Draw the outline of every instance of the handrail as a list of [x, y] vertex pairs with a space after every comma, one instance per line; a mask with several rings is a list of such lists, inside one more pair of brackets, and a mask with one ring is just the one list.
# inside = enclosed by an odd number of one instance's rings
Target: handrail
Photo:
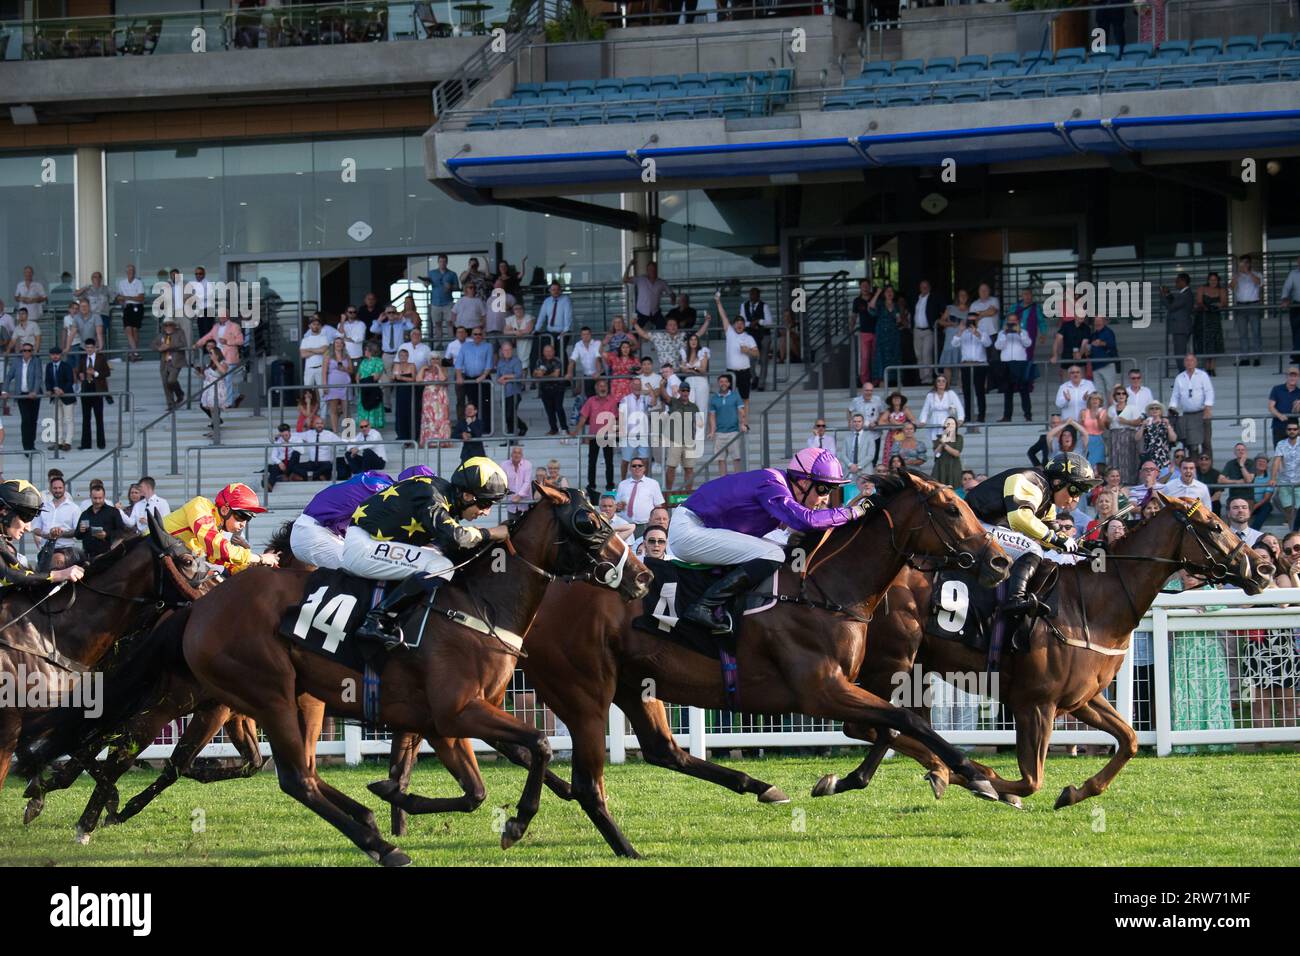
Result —
[[[269, 442], [259, 443], [248, 443], [229, 444], [218, 447], [211, 445], [188, 445], [184, 450], [187, 469], [183, 485], [187, 495], [190, 487], [188, 469], [191, 453], [194, 453], [197, 460], [195, 475], [195, 494], [202, 494], [202, 458], [204, 452], [261, 450], [268, 453], [276, 451], [276, 446]], [[408, 450], [418, 450], [418, 444], [409, 440], [402, 441], [383, 441], [384, 446], [395, 444], [402, 450], [401, 469], [406, 468], [406, 454]], [[339, 439], [312, 443], [333, 448], [356, 445], [356, 439]], [[273, 490], [267, 490], [267, 501], [270, 502]], [[337, 483], [337, 479], [331, 478], [328, 483]], [[265, 464], [269, 466], [269, 459]]]
[[496, 40], [490, 39], [462, 63], [461, 67], [450, 77], [434, 85], [432, 92], [432, 107], [436, 118], [435, 129], [440, 128], [444, 119], [457, 105], [471, 96], [474, 89], [494, 76], [502, 66], [513, 62], [518, 51], [544, 28], [545, 13], [543, 1], [532, 4], [521, 20], [515, 20], [515, 12], [511, 10], [510, 21], [515, 23], [517, 29], [507, 29], [504, 50], [495, 51]]
[[[120, 497], [120, 454], [134, 445], [136, 431], [134, 427], [135, 408], [134, 395], [130, 392], [95, 393], [99, 395], [111, 395], [124, 399], [123, 407], [119, 407], [117, 417], [118, 434], [115, 445], [65, 479], [70, 483], [92, 469], [105, 459], [111, 457], [113, 461], [112, 498], [117, 501]], [[124, 408], [131, 417], [130, 439], [124, 440], [123, 435], [122, 418]]]
[[[140, 461], [142, 474], [149, 474], [148, 463], [148, 431], [164, 420], [169, 420], [171, 424], [171, 470], [166, 474], [175, 475], [180, 474], [177, 441], [177, 428], [175, 419], [176, 403], [154, 419], [145, 424], [138, 432], [142, 441], [142, 448]], [[211, 383], [205, 384], [201, 383], [196, 393], [193, 388], [192, 375], [190, 375], [190, 388], [187, 392], [184, 400], [187, 408], [192, 407], [192, 402], [196, 396], [201, 396], [204, 389], [215, 385], [252, 363], [238, 363]], [[220, 445], [220, 413], [213, 421], [213, 445]], [[261, 390], [257, 389], [254, 393], [259, 396], [259, 406]]]

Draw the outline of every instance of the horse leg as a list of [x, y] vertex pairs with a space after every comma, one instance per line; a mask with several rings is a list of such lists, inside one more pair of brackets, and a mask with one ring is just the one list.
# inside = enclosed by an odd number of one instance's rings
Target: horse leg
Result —
[[551, 757], [551, 749], [544, 733], [527, 725], [480, 697], [465, 701], [460, 710], [450, 714], [436, 714], [435, 725], [447, 736], [469, 738], [523, 745], [530, 751], [532, 761], [517, 808], [516, 816], [507, 821], [502, 834], [502, 848], [506, 850], [522, 837], [540, 805], [540, 797], [545, 771]]
[[1056, 801], [1054, 809], [1060, 809], [1101, 794], [1129, 760], [1136, 755], [1138, 749], [1136, 733], [1103, 695], [1099, 695], [1073, 712], [1078, 719], [1091, 726], [1109, 733], [1116, 738], [1118, 746], [1115, 754], [1099, 772], [1086, 780], [1081, 788], [1066, 786]]
[[230, 767], [200, 768], [196, 766], [184, 775], [201, 783], [207, 783], [230, 779], [254, 777], [260, 770], [264, 763], [255, 721], [245, 716], [231, 713], [224, 725], [226, 732], [232, 743], [243, 758], [243, 763]]
[[2, 790], [10, 768], [13, 755], [19, 739], [22, 722], [22, 714], [16, 709], [7, 708], [0, 711], [0, 788]]
[[[216, 734], [230, 711], [222, 705], [211, 703], [196, 709], [157, 778], [140, 792], [130, 799], [120, 811], [109, 814], [105, 824], [119, 824], [134, 816], [183, 775], [189, 775], [188, 771], [196, 756]], [[155, 729], [173, 716], [160, 705], [155, 712], [159, 716], [148, 725], [135, 727], [134, 737], [138, 744], [151, 729]]]
[[641, 746], [643, 759], [650, 765], [664, 768], [729, 789], [738, 794], [755, 794], [760, 803], [787, 804], [790, 799], [780, 788], [749, 776], [743, 772], [692, 756], [675, 742], [662, 702], [656, 699], [644, 700], [639, 690], [617, 694], [614, 701], [628, 718]]
[[[372, 793], [383, 796], [377, 787], [386, 789], [385, 783], [396, 784], [396, 793], [405, 794], [409, 788], [414, 768], [418, 759], [418, 753], [422, 737], [416, 733], [402, 732], [394, 735], [391, 742], [388, 780], [375, 782], [368, 787]], [[407, 831], [407, 811], [396, 801], [390, 801], [390, 828], [394, 836], [405, 836]]]
[[[446, 769], [461, 786], [464, 795], [452, 798], [431, 798], [404, 791], [411, 777], [408, 769], [404, 775], [396, 774], [391, 768], [389, 778], [367, 785], [370, 792], [390, 803], [394, 807], [413, 814], [453, 812], [471, 812], [478, 808], [486, 798], [486, 789], [470, 741], [464, 738], [449, 738], [434, 736], [437, 732], [430, 727], [428, 740]], [[410, 738], [413, 742], [400, 741], [403, 755], [417, 752], [421, 738], [420, 734], [402, 734], [401, 738]], [[397, 753], [400, 738], [394, 738], [393, 755]]]
[[605, 735], [606, 723], [605, 712], [597, 710], [576, 714], [559, 714], [571, 731], [573, 760], [572, 771], [572, 794], [616, 856], [640, 859], [640, 855], [630, 843], [608, 811], [603, 776], [606, 754]]
[[1023, 797], [1036, 793], [1041, 787], [1044, 764], [1056, 713], [1056, 703], [1041, 703], [1032, 705], [1013, 707], [1016, 729], [1016, 742], [1018, 763], [1022, 779], [1018, 781], [1001, 781], [998, 788], [1000, 793]]
[[811, 715], [882, 726], [912, 737], [929, 748], [950, 770], [960, 773], [970, 781], [971, 792], [986, 799], [997, 800], [997, 793], [982, 772], [973, 765], [964, 753], [943, 739], [925, 719], [911, 710], [895, 707], [886, 700], [859, 687], [842, 677], [828, 685], [820, 684], [812, 694], [804, 698], [798, 709]]
[[819, 797], [863, 789], [867, 787], [891, 745], [891, 735], [877, 732], [871, 728], [845, 724], [843, 729], [846, 735], [859, 739], [873, 741], [865, 757], [858, 767], [841, 779], [834, 773], [824, 775], [814, 786], [811, 792], [812, 797]]
[[[490, 745], [514, 765], [527, 769], [531, 768], [531, 754], [525, 746], [496, 741]], [[562, 800], [569, 801], [574, 799], [570, 783], [548, 768], [545, 773], [544, 779], [546, 787]]]
[[141, 750], [139, 738], [132, 735], [131, 739], [123, 745], [112, 748], [100, 769], [101, 773], [90, 798], [75, 828], [74, 841], [82, 845], [88, 844], [101, 815], [107, 806], [110, 810], [110, 822], [115, 813], [118, 794], [115, 782], [130, 769]]
[[302, 737], [303, 730], [296, 703], [290, 695], [281, 700], [264, 703], [259, 710], [262, 726], [271, 742], [278, 782], [281, 790], [329, 823], [375, 861], [387, 866], [409, 865], [410, 859], [404, 852], [384, 840], [373, 824], [373, 813], [369, 826], [333, 802], [329, 791], [337, 792], [323, 783], [309, 764], [308, 746]]
[[73, 785], [82, 773], [95, 759], [95, 753], [81, 750], [70, 756], [66, 762], [59, 766], [47, 766], [30, 780], [24, 794], [28, 799], [24, 812], [23, 822], [25, 826], [35, 820], [43, 810], [46, 795], [51, 792], [67, 789]]

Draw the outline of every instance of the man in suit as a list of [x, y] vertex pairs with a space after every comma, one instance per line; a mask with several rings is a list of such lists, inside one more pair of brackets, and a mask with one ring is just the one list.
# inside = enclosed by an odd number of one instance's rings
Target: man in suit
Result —
[[85, 356], [78, 358], [76, 378], [81, 384], [82, 425], [80, 449], [91, 448], [90, 439], [91, 415], [95, 419], [97, 448], [105, 450], [106, 444], [103, 417], [104, 399], [108, 391], [108, 379], [111, 373], [108, 360], [100, 353], [95, 339], [87, 338], [84, 342]]
[[852, 417], [851, 429], [840, 445], [840, 458], [846, 475], [855, 482], [861, 474], [870, 475], [873, 468], [872, 463], [876, 452], [877, 440], [876, 434], [866, 428], [866, 419], [861, 413], [855, 413]]
[[19, 358], [9, 360], [4, 380], [3, 399], [16, 398], [21, 418], [22, 447], [24, 451], [34, 451], [39, 413], [40, 396], [43, 391], [42, 369], [40, 360], [34, 353], [34, 344], [23, 341], [19, 350]]
[[72, 363], [65, 359], [62, 349], [57, 346], [50, 349], [50, 359], [44, 370], [44, 390], [50, 396], [55, 422], [55, 443], [47, 446], [49, 450], [60, 449], [66, 451], [71, 450], [70, 438], [73, 430], [75, 398], [74, 391], [74, 375]]
[[[946, 304], [932, 291], [929, 279], [922, 279], [919, 284], [917, 298], [913, 312], [912, 335], [916, 363], [921, 366], [931, 366], [937, 359], [935, 333]], [[934, 368], [922, 367], [919, 371], [920, 381], [924, 384], [933, 384]]]

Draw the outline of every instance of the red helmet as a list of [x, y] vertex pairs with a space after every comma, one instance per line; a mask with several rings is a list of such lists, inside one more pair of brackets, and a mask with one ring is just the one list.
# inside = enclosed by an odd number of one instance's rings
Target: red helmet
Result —
[[241, 511], [253, 514], [263, 513], [267, 510], [261, 506], [257, 494], [245, 484], [239, 483], [233, 483], [220, 490], [215, 499], [215, 504], [219, 507], [223, 506], [233, 511]]

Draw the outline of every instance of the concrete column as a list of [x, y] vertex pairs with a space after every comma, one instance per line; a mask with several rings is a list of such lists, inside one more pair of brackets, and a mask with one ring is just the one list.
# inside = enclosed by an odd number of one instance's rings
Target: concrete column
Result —
[[654, 258], [655, 238], [649, 228], [651, 197], [648, 192], [638, 191], [627, 194], [627, 207], [637, 215], [638, 227], [632, 237], [632, 254], [637, 274], [643, 274], [648, 263]]
[[[1247, 199], [1241, 201], [1229, 200], [1228, 216], [1229, 230], [1229, 248], [1233, 258], [1246, 254], [1252, 254], [1257, 269], [1262, 264], [1261, 255], [1263, 248], [1265, 205], [1264, 198], [1265, 178], [1261, 176], [1260, 182], [1248, 187]], [[1240, 166], [1235, 166], [1236, 173], [1240, 176]]]
[[75, 283], [79, 286], [89, 283], [92, 271], [104, 272], [104, 282], [111, 285], [106, 254], [104, 207], [103, 149], [99, 147], [79, 147], [75, 154], [76, 210], [75, 234], [76, 252]]

